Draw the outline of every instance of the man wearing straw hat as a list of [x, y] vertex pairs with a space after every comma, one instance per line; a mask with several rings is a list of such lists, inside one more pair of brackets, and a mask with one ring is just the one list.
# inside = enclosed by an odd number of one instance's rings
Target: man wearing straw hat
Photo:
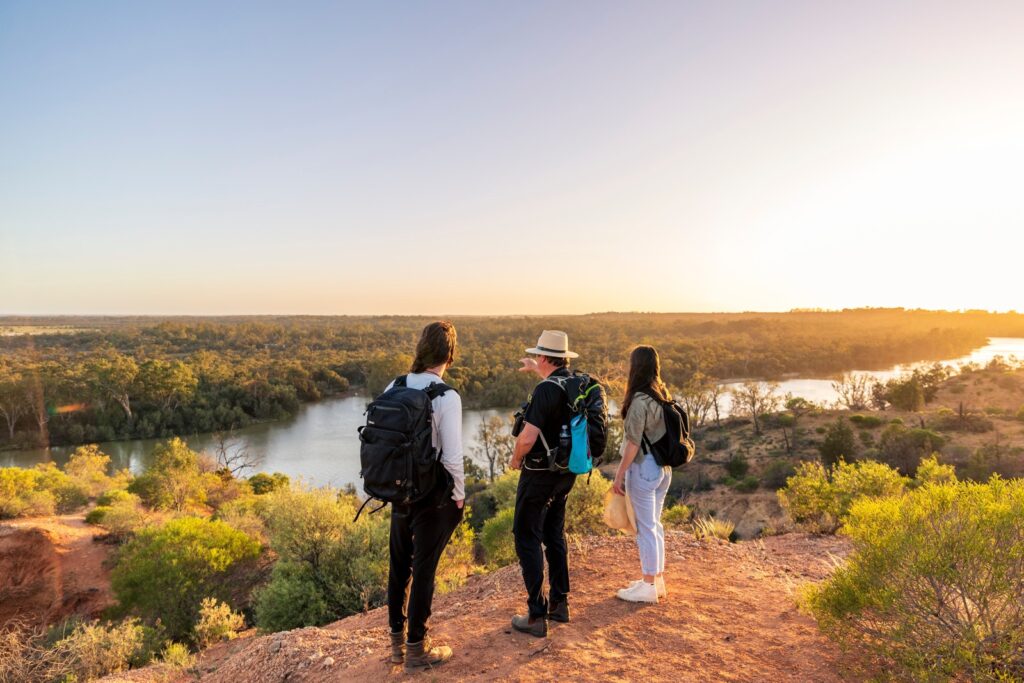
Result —
[[[513, 616], [512, 625], [515, 630], [539, 637], [547, 636], [547, 620], [568, 622], [569, 575], [564, 524], [567, 498], [575, 482], [575, 475], [555, 462], [555, 455], [567, 432], [570, 415], [566, 393], [557, 381], [559, 377], [569, 377], [569, 359], [579, 356], [569, 350], [566, 332], [544, 330], [535, 347], [526, 349], [527, 357], [522, 359], [520, 371], [536, 373], [543, 380], [534, 388], [523, 415], [523, 422], [509, 467], [522, 470], [517, 491], [513, 527], [515, 545], [528, 595], [528, 614]], [[550, 589], [548, 596], [544, 595], [544, 562], [546, 554]]]

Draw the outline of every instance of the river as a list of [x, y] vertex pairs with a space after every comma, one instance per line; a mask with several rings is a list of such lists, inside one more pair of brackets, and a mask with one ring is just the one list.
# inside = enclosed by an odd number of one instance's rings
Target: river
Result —
[[[288, 420], [255, 425], [236, 432], [234, 445], [246, 448], [255, 457], [258, 471], [281, 472], [314, 485], [341, 485], [359, 482], [359, 468], [357, 427], [363, 423], [363, 414], [367, 401], [366, 396], [348, 396], [305, 405], [296, 416]], [[155, 446], [162, 440], [146, 439], [103, 443], [100, 447], [118, 468], [128, 467], [135, 472], [141, 472], [151, 459]], [[991, 338], [988, 344], [963, 357], [941, 362], [954, 367], [967, 362], [986, 364], [996, 356], [1024, 358], [1024, 338]], [[836, 399], [830, 379], [801, 378], [779, 381], [780, 394], [791, 393], [817, 402], [830, 403]], [[70, 447], [0, 452], [0, 466], [29, 466], [50, 460], [62, 465], [74, 449]], [[475, 437], [480, 423], [492, 415], [510, 415], [510, 410], [468, 410], [464, 412], [463, 427], [466, 453], [472, 455], [476, 441]], [[883, 381], [931, 362], [896, 366], [887, 370], [864, 372]], [[210, 434], [185, 437], [193, 450], [212, 452], [216, 442]], [[724, 412], [729, 413], [727, 397]]]

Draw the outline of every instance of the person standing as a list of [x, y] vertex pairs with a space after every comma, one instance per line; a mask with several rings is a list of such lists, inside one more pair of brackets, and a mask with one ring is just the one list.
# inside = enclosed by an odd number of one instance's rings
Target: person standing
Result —
[[[547, 636], [547, 620], [569, 622], [568, 596], [570, 591], [567, 549], [564, 527], [567, 498], [577, 477], [556, 461], [560, 442], [567, 433], [570, 415], [567, 393], [558, 380], [569, 377], [569, 360], [579, 356], [569, 350], [566, 332], [544, 330], [535, 347], [526, 349], [527, 357], [522, 359], [520, 371], [536, 373], [542, 381], [535, 386], [523, 416], [523, 425], [516, 441], [510, 467], [522, 471], [517, 489], [513, 526], [515, 546], [527, 592], [528, 614], [512, 616], [512, 629], [539, 637]], [[544, 595], [544, 563], [546, 557], [550, 591]]]
[[662, 403], [672, 399], [660, 375], [660, 360], [656, 350], [649, 346], [638, 346], [631, 352], [627, 386], [622, 406], [623, 428], [622, 456], [614, 480], [613, 489], [616, 494], [623, 495], [628, 491], [635, 517], [642, 577], [616, 593], [624, 601], [656, 603], [667, 595], [664, 580], [665, 558], [665, 537], [661, 517], [667, 493], [671, 483], [672, 468], [659, 466], [651, 452], [650, 444], [657, 442], [667, 433]]
[[454, 360], [457, 338], [455, 327], [448, 320], [428, 324], [421, 333], [410, 374], [395, 380], [387, 389], [399, 384], [414, 389], [435, 391], [441, 386], [440, 394], [432, 399], [432, 445], [438, 450], [445, 474], [434, 491], [422, 500], [409, 504], [394, 504], [391, 516], [388, 591], [388, 608], [392, 650], [391, 663], [404, 663], [408, 673], [448, 662], [452, 655], [451, 647], [432, 645], [427, 635], [427, 621], [430, 616], [437, 567], [441, 556], [453, 533], [463, 518], [464, 483], [461, 398], [457, 392], [443, 386], [443, 376]]

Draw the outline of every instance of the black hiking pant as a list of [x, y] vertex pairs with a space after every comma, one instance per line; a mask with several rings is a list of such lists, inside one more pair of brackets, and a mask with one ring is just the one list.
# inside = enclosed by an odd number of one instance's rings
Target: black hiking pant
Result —
[[549, 601], [544, 595], [543, 584], [545, 555], [547, 560], [550, 591], [549, 596], [551, 605], [557, 605], [566, 600], [570, 590], [566, 540], [564, 530], [565, 515], [567, 498], [576, 480], [576, 474], [545, 471], [523, 470], [518, 484], [513, 525], [515, 545], [528, 595], [529, 616], [533, 618], [546, 617]]
[[407, 641], [413, 643], [422, 641], [427, 631], [426, 623], [430, 615], [435, 585], [435, 574], [441, 556], [454, 531], [462, 520], [463, 512], [450, 497], [450, 491], [440, 503], [435, 499], [409, 505], [393, 505], [390, 529], [390, 558], [388, 588], [389, 623], [392, 632], [400, 632], [408, 621]]

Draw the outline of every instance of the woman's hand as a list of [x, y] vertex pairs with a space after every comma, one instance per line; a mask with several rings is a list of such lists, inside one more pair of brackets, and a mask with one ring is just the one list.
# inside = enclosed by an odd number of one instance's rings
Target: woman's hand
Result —
[[615, 478], [613, 484], [613, 492], [618, 495], [625, 496], [624, 477], [624, 472], [620, 467], [616, 472]]
[[458, 499], [460, 500], [455, 500], [455, 501], [457, 508], [462, 509], [464, 506], [464, 499]]

